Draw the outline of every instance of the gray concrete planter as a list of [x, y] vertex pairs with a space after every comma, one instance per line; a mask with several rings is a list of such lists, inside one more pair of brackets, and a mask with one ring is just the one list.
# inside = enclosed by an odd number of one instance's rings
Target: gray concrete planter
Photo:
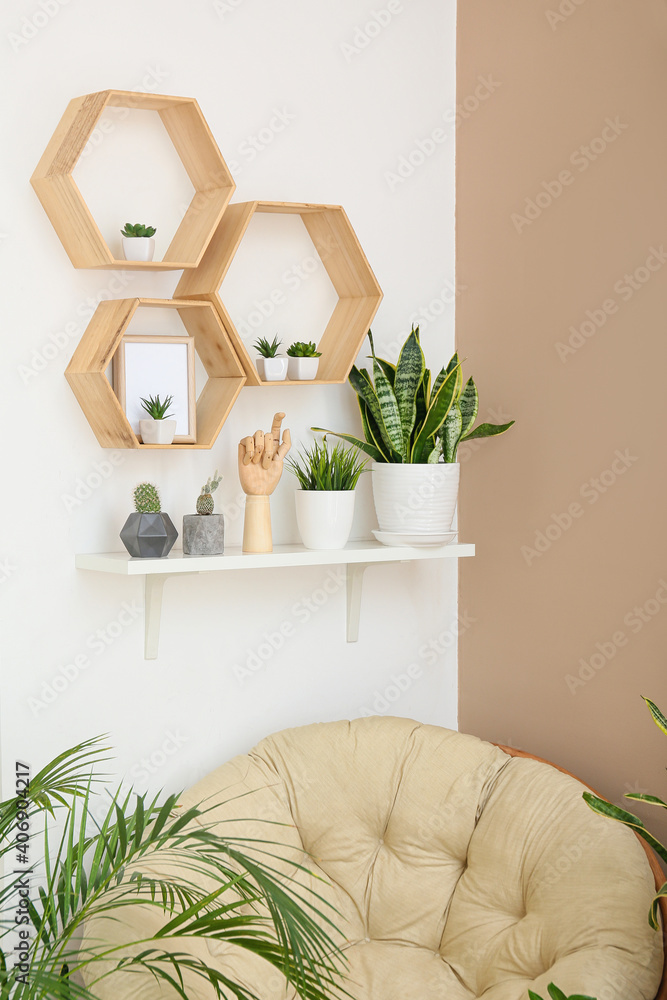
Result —
[[190, 514], [183, 517], [183, 551], [185, 555], [219, 555], [224, 553], [224, 518], [222, 514]]

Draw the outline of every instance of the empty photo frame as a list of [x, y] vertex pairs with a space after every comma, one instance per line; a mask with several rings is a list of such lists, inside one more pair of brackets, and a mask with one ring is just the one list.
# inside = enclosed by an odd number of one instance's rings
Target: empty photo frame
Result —
[[170, 409], [170, 416], [178, 421], [174, 443], [196, 443], [196, 407], [194, 338], [186, 336], [128, 335], [123, 338], [113, 360], [113, 372], [114, 390], [135, 434], [140, 437], [139, 420], [149, 417], [141, 403], [141, 398], [174, 396]]

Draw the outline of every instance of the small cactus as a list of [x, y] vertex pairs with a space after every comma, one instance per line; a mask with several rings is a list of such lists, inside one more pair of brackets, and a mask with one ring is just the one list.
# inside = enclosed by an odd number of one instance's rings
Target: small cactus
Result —
[[153, 484], [145, 482], [137, 485], [133, 491], [133, 498], [136, 511], [142, 513], [157, 513], [161, 511], [161, 502], [158, 488]]
[[218, 487], [223, 477], [218, 475], [217, 468], [214, 474], [206, 483], [202, 488], [196, 503], [196, 508], [197, 514], [204, 515], [209, 515], [213, 513], [214, 507], [214, 501], [211, 495]]

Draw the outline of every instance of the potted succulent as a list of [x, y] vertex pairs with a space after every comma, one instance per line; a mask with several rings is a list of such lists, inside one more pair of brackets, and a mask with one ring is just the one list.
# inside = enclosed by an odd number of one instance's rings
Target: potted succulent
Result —
[[277, 355], [281, 344], [276, 335], [271, 343], [265, 338], [259, 338], [253, 345], [258, 354], [256, 365], [260, 378], [264, 381], [281, 381], [286, 379], [288, 362], [287, 357]]
[[317, 351], [315, 343], [311, 342], [295, 342], [287, 349], [288, 363], [288, 375], [291, 380], [312, 380], [316, 378], [321, 352]]
[[167, 419], [171, 416], [168, 411], [173, 401], [173, 396], [169, 395], [162, 400], [159, 395], [154, 397], [141, 398], [141, 406], [150, 417], [139, 420], [142, 443], [148, 444], [170, 445], [173, 441], [176, 432], [177, 424], [176, 419]]
[[133, 491], [135, 511], [129, 515], [120, 533], [121, 540], [132, 557], [141, 558], [161, 558], [167, 556], [179, 535], [168, 514], [161, 511], [161, 502], [158, 488], [153, 484], [145, 482], [137, 485]]
[[325, 437], [321, 443], [316, 441], [311, 449], [305, 448], [303, 452], [294, 459], [288, 459], [286, 463], [298, 480], [299, 488], [295, 494], [297, 523], [304, 546], [310, 549], [341, 549], [347, 544], [352, 527], [355, 499], [355, 489], [366, 464], [366, 460], [360, 460], [358, 449], [338, 444], [331, 450]]
[[450, 531], [458, 498], [459, 466], [456, 460], [458, 446], [463, 441], [498, 435], [509, 429], [515, 421], [500, 425], [483, 423], [474, 428], [478, 410], [478, 392], [472, 377], [463, 385], [460, 361], [456, 353], [432, 382], [419, 340], [419, 327], [413, 327], [401, 350], [397, 365], [376, 357], [372, 337], [369, 330], [373, 373], [353, 367], [348, 379], [358, 396], [364, 438], [314, 427], [313, 430], [333, 433], [361, 449], [373, 459], [372, 471], [373, 493], [380, 529], [377, 537], [388, 544], [442, 544]]
[[224, 553], [224, 515], [214, 513], [214, 501], [212, 494], [218, 487], [222, 479], [216, 470], [213, 476], [209, 478], [202, 488], [196, 503], [196, 514], [185, 514], [183, 520], [183, 551], [185, 555], [218, 555]]
[[124, 260], [130, 261], [149, 262], [153, 260], [155, 249], [155, 242], [153, 238], [156, 232], [154, 227], [141, 224], [134, 224], [126, 223], [121, 231]]

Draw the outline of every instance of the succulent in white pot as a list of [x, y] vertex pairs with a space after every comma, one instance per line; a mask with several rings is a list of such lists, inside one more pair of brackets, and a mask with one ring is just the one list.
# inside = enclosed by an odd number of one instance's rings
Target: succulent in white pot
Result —
[[169, 395], [162, 400], [160, 396], [141, 398], [142, 407], [149, 416], [139, 421], [141, 437], [144, 444], [165, 445], [170, 445], [173, 441], [176, 432], [177, 424], [176, 419], [169, 419], [170, 415], [168, 411], [173, 401], [173, 396]]
[[287, 349], [288, 363], [288, 375], [291, 380], [299, 381], [306, 380], [314, 380], [317, 374], [321, 352], [317, 351], [315, 342], [295, 342]]
[[419, 340], [419, 328], [414, 326], [402, 348], [396, 364], [376, 357], [372, 337], [369, 330], [373, 373], [353, 367], [348, 379], [358, 396], [365, 441], [349, 434], [327, 431], [355, 445], [373, 459], [372, 474], [374, 500], [381, 532], [394, 537], [407, 534], [437, 537], [450, 531], [456, 509], [459, 480], [458, 447], [461, 442], [501, 434], [511, 427], [515, 421], [500, 425], [484, 423], [474, 427], [479, 405], [477, 388], [472, 378], [463, 384], [460, 361], [456, 353], [432, 382]]
[[253, 346], [257, 352], [256, 367], [260, 378], [264, 381], [284, 381], [287, 375], [288, 360], [285, 356], [277, 355], [281, 344], [276, 335], [271, 343], [267, 338], [259, 338]]
[[123, 252], [125, 261], [148, 262], [153, 260], [155, 249], [155, 242], [153, 238], [156, 232], [154, 227], [141, 224], [126, 223], [121, 231]]
[[297, 523], [304, 546], [310, 549], [341, 549], [346, 545], [352, 529], [355, 501], [355, 490], [367, 461], [360, 458], [357, 448], [338, 444], [330, 449], [325, 438], [321, 443], [316, 441], [310, 449], [306, 448], [296, 458], [287, 460], [286, 464], [297, 478], [300, 487], [295, 494]]

